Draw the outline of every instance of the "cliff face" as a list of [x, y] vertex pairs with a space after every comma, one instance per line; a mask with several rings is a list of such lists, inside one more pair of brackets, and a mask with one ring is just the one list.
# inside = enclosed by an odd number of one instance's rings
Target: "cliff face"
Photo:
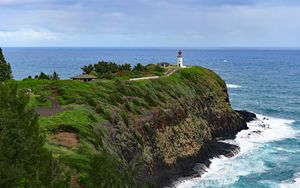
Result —
[[[115, 152], [126, 164], [134, 166], [135, 176], [138, 186], [147, 183], [157, 186], [161, 186], [169, 182], [170, 178], [183, 173], [206, 154], [207, 149], [211, 146], [213, 139], [217, 137], [231, 137], [241, 130], [247, 128], [246, 123], [242, 116], [233, 110], [230, 106], [226, 85], [222, 79], [210, 70], [202, 68], [195, 67], [181, 70], [171, 78], [162, 78], [170, 81], [158, 80], [154, 80], [148, 83], [147, 87], [152, 87], [159, 90], [158, 98], [161, 97], [162, 102], [158, 105], [152, 106], [138, 114], [130, 113], [124, 122], [122, 115], [122, 110], [116, 110], [113, 115], [112, 121], [107, 122], [108, 135], [105, 142], [109, 148], [114, 148], [112, 152]], [[160, 87], [155, 88], [156, 82], [160, 82]], [[174, 87], [167, 85], [162, 85], [174, 83]], [[127, 96], [129, 101], [132, 96]], [[111, 128], [116, 128], [120, 131]], [[170, 94], [174, 92], [175, 95]]]
[[[214, 139], [218, 137], [231, 137], [241, 130], [247, 128], [246, 121], [254, 117], [246, 112], [235, 112], [230, 106], [226, 83], [212, 71], [201, 67], [192, 67], [179, 70], [170, 76], [152, 80], [126, 81], [101, 80], [89, 83], [68, 80], [52, 81], [26, 80], [19, 83], [20, 88], [31, 88], [37, 99], [32, 98], [32, 106], [50, 103], [44, 100], [48, 98], [57, 100], [62, 106], [63, 112], [47, 117], [41, 117], [39, 122], [41, 126], [47, 129], [50, 136], [48, 147], [56, 158], [62, 163], [66, 171], [71, 171], [71, 176], [83, 180], [86, 176], [87, 182], [81, 182], [88, 187], [96, 187], [100, 184], [107, 187], [119, 187], [126, 184], [130, 187], [145, 185], [153, 185], [153, 187], [160, 187], [169, 183], [171, 179], [189, 174], [195, 163], [200, 162], [210, 163], [206, 159], [238, 148], [222, 143], [217, 143]], [[60, 134], [73, 135], [77, 144], [73, 147], [69, 147], [62, 142], [53, 142], [53, 138], [57, 138]], [[42, 98], [44, 102], [40, 102]]]

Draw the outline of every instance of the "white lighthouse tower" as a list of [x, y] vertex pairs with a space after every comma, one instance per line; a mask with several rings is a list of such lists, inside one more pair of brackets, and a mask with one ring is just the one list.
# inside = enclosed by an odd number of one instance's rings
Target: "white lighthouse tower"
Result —
[[182, 52], [183, 51], [179, 50], [178, 55], [178, 61], [177, 66], [183, 68], [186, 66], [183, 66], [183, 61]]

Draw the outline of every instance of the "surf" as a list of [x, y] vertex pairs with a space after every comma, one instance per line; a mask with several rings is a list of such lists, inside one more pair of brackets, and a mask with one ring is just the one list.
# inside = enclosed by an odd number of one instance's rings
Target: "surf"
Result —
[[211, 165], [207, 168], [205, 170], [204, 174], [200, 177], [193, 178], [179, 181], [174, 186], [178, 188], [203, 187], [211, 186], [218, 187], [231, 186], [238, 181], [240, 177], [248, 175], [252, 173], [257, 173], [262, 172], [268, 169], [265, 165], [261, 157], [265, 156], [264, 152], [269, 152], [261, 148], [264, 147], [274, 141], [278, 141], [296, 136], [296, 132], [291, 125], [295, 122], [291, 120], [269, 117], [258, 114], [257, 119], [248, 123], [249, 129], [239, 132], [234, 140], [224, 140], [221, 142], [229, 143], [240, 147], [240, 151], [234, 156], [230, 158], [223, 156], [211, 159]]
[[237, 89], [242, 87], [241, 86], [236, 84], [226, 84], [227, 86], [227, 88], [233, 89]]

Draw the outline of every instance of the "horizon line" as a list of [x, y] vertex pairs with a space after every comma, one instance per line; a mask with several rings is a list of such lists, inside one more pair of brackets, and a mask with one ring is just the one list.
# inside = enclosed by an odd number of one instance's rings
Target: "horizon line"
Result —
[[179, 47], [179, 46], [172, 47], [170, 46], [3, 46], [1, 47], [0, 45], [0, 48], [116, 48], [123, 49], [127, 48], [136, 49], [142, 49], [140, 48], [147, 49], [300, 49], [300, 45], [299, 47], [292, 47], [294, 46], [288, 47], [279, 47], [257, 46], [259, 47], [251, 46], [229, 46], [211, 47], [207, 47], [201, 46], [203, 47], [184, 46]]

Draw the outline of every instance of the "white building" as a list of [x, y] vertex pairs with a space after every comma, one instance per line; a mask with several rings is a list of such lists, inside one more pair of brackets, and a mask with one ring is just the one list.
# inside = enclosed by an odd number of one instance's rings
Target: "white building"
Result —
[[183, 68], [187, 67], [185, 66], [183, 66], [183, 59], [182, 52], [183, 51], [179, 50], [178, 55], [178, 61], [177, 66]]

